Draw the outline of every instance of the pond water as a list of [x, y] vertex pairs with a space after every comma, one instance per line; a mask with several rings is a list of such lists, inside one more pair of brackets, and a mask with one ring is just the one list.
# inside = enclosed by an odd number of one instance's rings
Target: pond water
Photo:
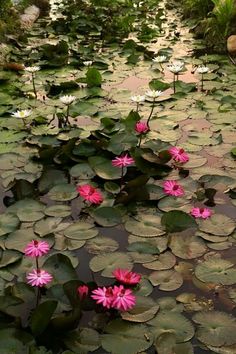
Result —
[[[2, 183], [1, 191], [0, 244], [1, 257], [0, 276], [0, 343], [5, 353], [49, 354], [98, 353], [129, 354], [142, 353], [175, 354], [236, 353], [236, 309], [236, 270], [235, 266], [236, 236], [236, 186], [235, 143], [236, 139], [235, 96], [236, 81], [235, 68], [225, 55], [212, 54], [196, 55], [198, 49], [204, 48], [204, 43], [194, 39], [187, 24], [183, 22], [178, 9], [167, 10], [165, 0], [156, 4], [149, 0], [149, 11], [142, 3], [131, 9], [137, 17], [133, 30], [126, 39], [110, 42], [100, 38], [103, 29], [94, 27], [84, 17], [78, 25], [82, 32], [73, 32], [74, 18], [66, 22], [68, 15], [62, 1], [51, 1], [51, 18], [42, 18], [27, 32], [27, 41], [12, 49], [9, 60], [28, 66], [40, 66], [33, 73], [26, 70], [17, 73], [4, 71], [0, 75], [0, 96], [4, 102], [0, 108], [0, 171]], [[142, 276], [140, 284], [132, 288], [138, 304], [128, 312], [101, 309], [89, 300], [81, 305], [75, 288], [85, 283], [91, 288], [114, 285], [113, 271], [118, 268], [131, 270]], [[35, 294], [30, 285], [26, 285], [26, 274], [35, 267], [34, 259], [24, 256], [25, 245], [33, 239], [49, 242], [52, 251], [39, 259], [39, 265], [53, 275], [53, 281], [40, 291], [41, 305], [35, 310]], [[87, 203], [75, 186], [90, 184], [102, 192], [102, 203]], [[184, 188], [184, 195], [179, 197], [164, 194], [163, 185], [166, 180], [176, 181]], [[182, 147], [189, 156], [189, 161], [183, 165], [175, 162], [167, 151], [173, 146]], [[134, 159], [134, 163], [122, 170], [112, 165], [110, 161], [126, 153]], [[154, 102], [149, 96], [138, 105], [130, 97], [144, 94], [149, 89], [164, 91]], [[193, 207], [209, 208], [213, 214], [207, 219], [195, 219], [189, 215]], [[177, 79], [174, 93], [173, 75], [168, 66], [175, 61], [180, 61], [185, 64]], [[150, 116], [149, 131], [140, 138], [134, 127], [139, 119], [146, 121]], [[205, 64], [209, 68], [203, 82], [195, 70]], [[74, 102], [63, 105], [62, 95], [74, 95]], [[166, 59], [160, 64], [151, 60], [158, 55], [165, 55]], [[11, 115], [18, 110], [29, 110], [25, 117]], [[85, 2], [84, 12], [91, 16], [89, 2]], [[83, 315], [77, 313], [82, 305]], [[22, 332], [11, 332], [15, 327]]]

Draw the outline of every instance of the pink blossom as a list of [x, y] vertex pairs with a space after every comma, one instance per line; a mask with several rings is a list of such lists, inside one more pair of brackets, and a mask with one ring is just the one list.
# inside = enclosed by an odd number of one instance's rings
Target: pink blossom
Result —
[[148, 132], [149, 128], [147, 122], [143, 121], [138, 121], [135, 126], [135, 131], [140, 134], [143, 134]]
[[184, 149], [176, 147], [173, 147], [169, 149], [169, 153], [170, 153], [172, 157], [176, 162], [185, 163], [189, 161], [189, 157], [185, 151]]
[[141, 278], [141, 275], [134, 272], [128, 271], [130, 270], [123, 269], [117, 268], [119, 269], [114, 270], [112, 274], [113, 274], [118, 281], [124, 284], [134, 285], [139, 283]]
[[24, 251], [25, 255], [31, 257], [39, 257], [44, 255], [48, 253], [50, 249], [50, 247], [48, 243], [44, 241], [40, 241], [34, 240], [30, 242], [29, 242], [25, 248]]
[[118, 157], [116, 157], [116, 158], [112, 160], [112, 165], [116, 167], [124, 167], [134, 163], [135, 161], [134, 162], [133, 158], [129, 157], [128, 154], [125, 154], [125, 155]]
[[77, 292], [81, 300], [82, 300], [87, 297], [89, 291], [89, 287], [86, 285], [82, 285], [77, 288]]
[[42, 269], [33, 269], [33, 271], [29, 273], [26, 277], [27, 279], [27, 283], [31, 285], [31, 286], [42, 287], [52, 281], [53, 278], [51, 274], [46, 271]]
[[190, 212], [190, 214], [196, 218], [200, 218], [205, 219], [209, 218], [212, 214], [212, 211], [210, 209], [206, 208], [204, 208], [194, 207]]
[[123, 285], [119, 285], [121, 286], [114, 286], [113, 293], [114, 298], [113, 300], [112, 307], [121, 311], [125, 311], [129, 310], [133, 308], [136, 302], [136, 298], [135, 297], [132, 293], [132, 290], [130, 289], [125, 289]]
[[84, 184], [86, 185], [78, 186], [77, 189], [78, 193], [79, 191], [80, 196], [84, 198], [86, 200], [90, 202], [95, 204], [99, 204], [103, 201], [103, 197], [100, 191], [95, 188], [92, 186], [88, 184]]
[[164, 193], [168, 194], [166, 195], [176, 196], [176, 197], [184, 195], [184, 191], [182, 187], [176, 181], [172, 180], [168, 180], [164, 182]]
[[95, 300], [97, 304], [101, 304], [108, 309], [112, 307], [113, 297], [113, 291], [112, 287], [107, 287], [109, 288], [104, 287], [103, 288], [99, 288], [92, 291], [93, 295], [90, 296]]

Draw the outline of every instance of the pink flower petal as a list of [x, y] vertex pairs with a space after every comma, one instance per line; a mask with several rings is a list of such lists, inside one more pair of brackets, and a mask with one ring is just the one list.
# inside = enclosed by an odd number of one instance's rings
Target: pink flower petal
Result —
[[180, 196], [184, 195], [184, 190], [176, 181], [172, 180], [168, 180], [166, 181], [165, 181], [163, 186], [164, 188], [164, 193], [168, 195], [175, 196], [177, 197]]
[[50, 247], [48, 243], [44, 241], [40, 241], [32, 240], [32, 241], [28, 243], [24, 250], [25, 255], [31, 257], [39, 257], [44, 255], [48, 253], [50, 249]]

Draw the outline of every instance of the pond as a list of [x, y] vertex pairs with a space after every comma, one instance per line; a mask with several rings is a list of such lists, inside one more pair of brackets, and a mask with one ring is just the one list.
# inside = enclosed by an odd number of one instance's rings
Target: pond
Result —
[[127, 354], [143, 353], [173, 354], [236, 353], [235, 329], [236, 277], [235, 257], [236, 233], [236, 145], [235, 95], [236, 81], [235, 68], [226, 55], [208, 54], [202, 41], [194, 39], [188, 26], [182, 19], [178, 9], [169, 9], [165, 1], [125, 1], [103, 6], [98, 1], [80, 1], [75, 2], [51, 1], [50, 16], [40, 18], [26, 33], [26, 37], [13, 43], [8, 59], [15, 71], [3, 69], [0, 73], [0, 175], [1, 179], [0, 252], [0, 345], [3, 354], [74, 354], [98, 353]]

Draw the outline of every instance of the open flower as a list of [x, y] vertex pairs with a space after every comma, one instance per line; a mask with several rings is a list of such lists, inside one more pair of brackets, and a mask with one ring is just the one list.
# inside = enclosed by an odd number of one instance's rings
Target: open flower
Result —
[[26, 275], [27, 281], [27, 283], [31, 285], [31, 286], [42, 287], [52, 281], [53, 278], [51, 274], [46, 271], [42, 269], [34, 269], [32, 272], [28, 273], [27, 277]]
[[209, 218], [212, 214], [212, 211], [210, 209], [206, 208], [204, 208], [194, 207], [190, 212], [190, 214], [196, 218], [200, 218], [205, 219]]
[[131, 101], [135, 102], [136, 103], [140, 103], [144, 102], [146, 97], [144, 96], [146, 95], [137, 95], [135, 96], [131, 96]]
[[30, 67], [25, 67], [24, 70], [30, 73], [34, 73], [40, 70], [40, 67], [38, 66], [34, 66]]
[[80, 300], [82, 300], [88, 296], [89, 291], [89, 287], [86, 285], [82, 285], [77, 288], [77, 292], [80, 298]]
[[112, 287], [107, 287], [109, 288], [104, 287], [103, 288], [99, 288], [92, 291], [92, 293], [91, 297], [95, 300], [97, 304], [101, 304], [108, 309], [112, 307], [113, 297], [113, 291]]
[[29, 242], [24, 250], [25, 255], [31, 257], [40, 257], [48, 253], [50, 249], [50, 247], [48, 243], [44, 241], [40, 241], [34, 240], [30, 242]]
[[18, 118], [22, 118], [22, 119], [26, 118], [30, 116], [32, 112], [31, 110], [17, 110], [17, 111], [11, 114], [11, 116]]
[[155, 99], [159, 97], [163, 94], [163, 92], [158, 90], [147, 90], [145, 94], [148, 98]]
[[141, 275], [137, 273], [133, 272], [130, 271], [126, 269], [122, 269], [118, 268], [119, 269], [114, 270], [112, 274], [113, 274], [118, 281], [124, 284], [135, 285], [139, 283], [141, 279]]
[[84, 66], [90, 66], [94, 63], [91, 61], [85, 61], [83, 62]]
[[182, 187], [176, 181], [172, 180], [169, 180], [165, 181], [163, 186], [164, 188], [164, 193], [168, 195], [175, 196], [177, 197], [180, 196], [184, 195], [184, 191]]
[[201, 74], [205, 74], [209, 72], [209, 68], [205, 66], [201, 65], [203, 66], [199, 66], [196, 70], [197, 73]]
[[133, 158], [129, 157], [128, 154], [125, 154], [125, 155], [118, 157], [116, 157], [116, 158], [112, 160], [112, 165], [116, 167], [121, 167], [119, 168], [123, 167], [133, 164], [135, 161], [134, 162]]
[[185, 163], [189, 161], [189, 158], [184, 149], [176, 147], [173, 147], [168, 150], [174, 160], [177, 162]]
[[162, 63], [166, 61], [167, 57], [164, 55], [159, 55], [161, 56], [157, 56], [152, 59], [153, 62], [156, 63]]
[[175, 62], [172, 64], [168, 65], [168, 70], [175, 74], [177, 74], [183, 70], [184, 64], [185, 63], [179, 62]]
[[113, 298], [112, 307], [118, 310], [123, 311], [127, 311], [131, 309], [135, 306], [136, 300], [135, 296], [133, 294], [131, 289], [125, 289], [123, 285], [119, 285], [121, 286], [114, 286], [113, 293]]
[[103, 197], [100, 191], [92, 186], [88, 184], [86, 184], [77, 187], [77, 190], [81, 197], [90, 202], [95, 204], [99, 204], [103, 201]]
[[60, 100], [63, 104], [68, 105], [72, 104], [76, 99], [76, 96], [68, 95], [63, 95], [65, 96], [61, 96], [60, 99]]
[[144, 134], [148, 132], [149, 130], [149, 128], [146, 121], [138, 121], [135, 126], [135, 131], [140, 134]]

